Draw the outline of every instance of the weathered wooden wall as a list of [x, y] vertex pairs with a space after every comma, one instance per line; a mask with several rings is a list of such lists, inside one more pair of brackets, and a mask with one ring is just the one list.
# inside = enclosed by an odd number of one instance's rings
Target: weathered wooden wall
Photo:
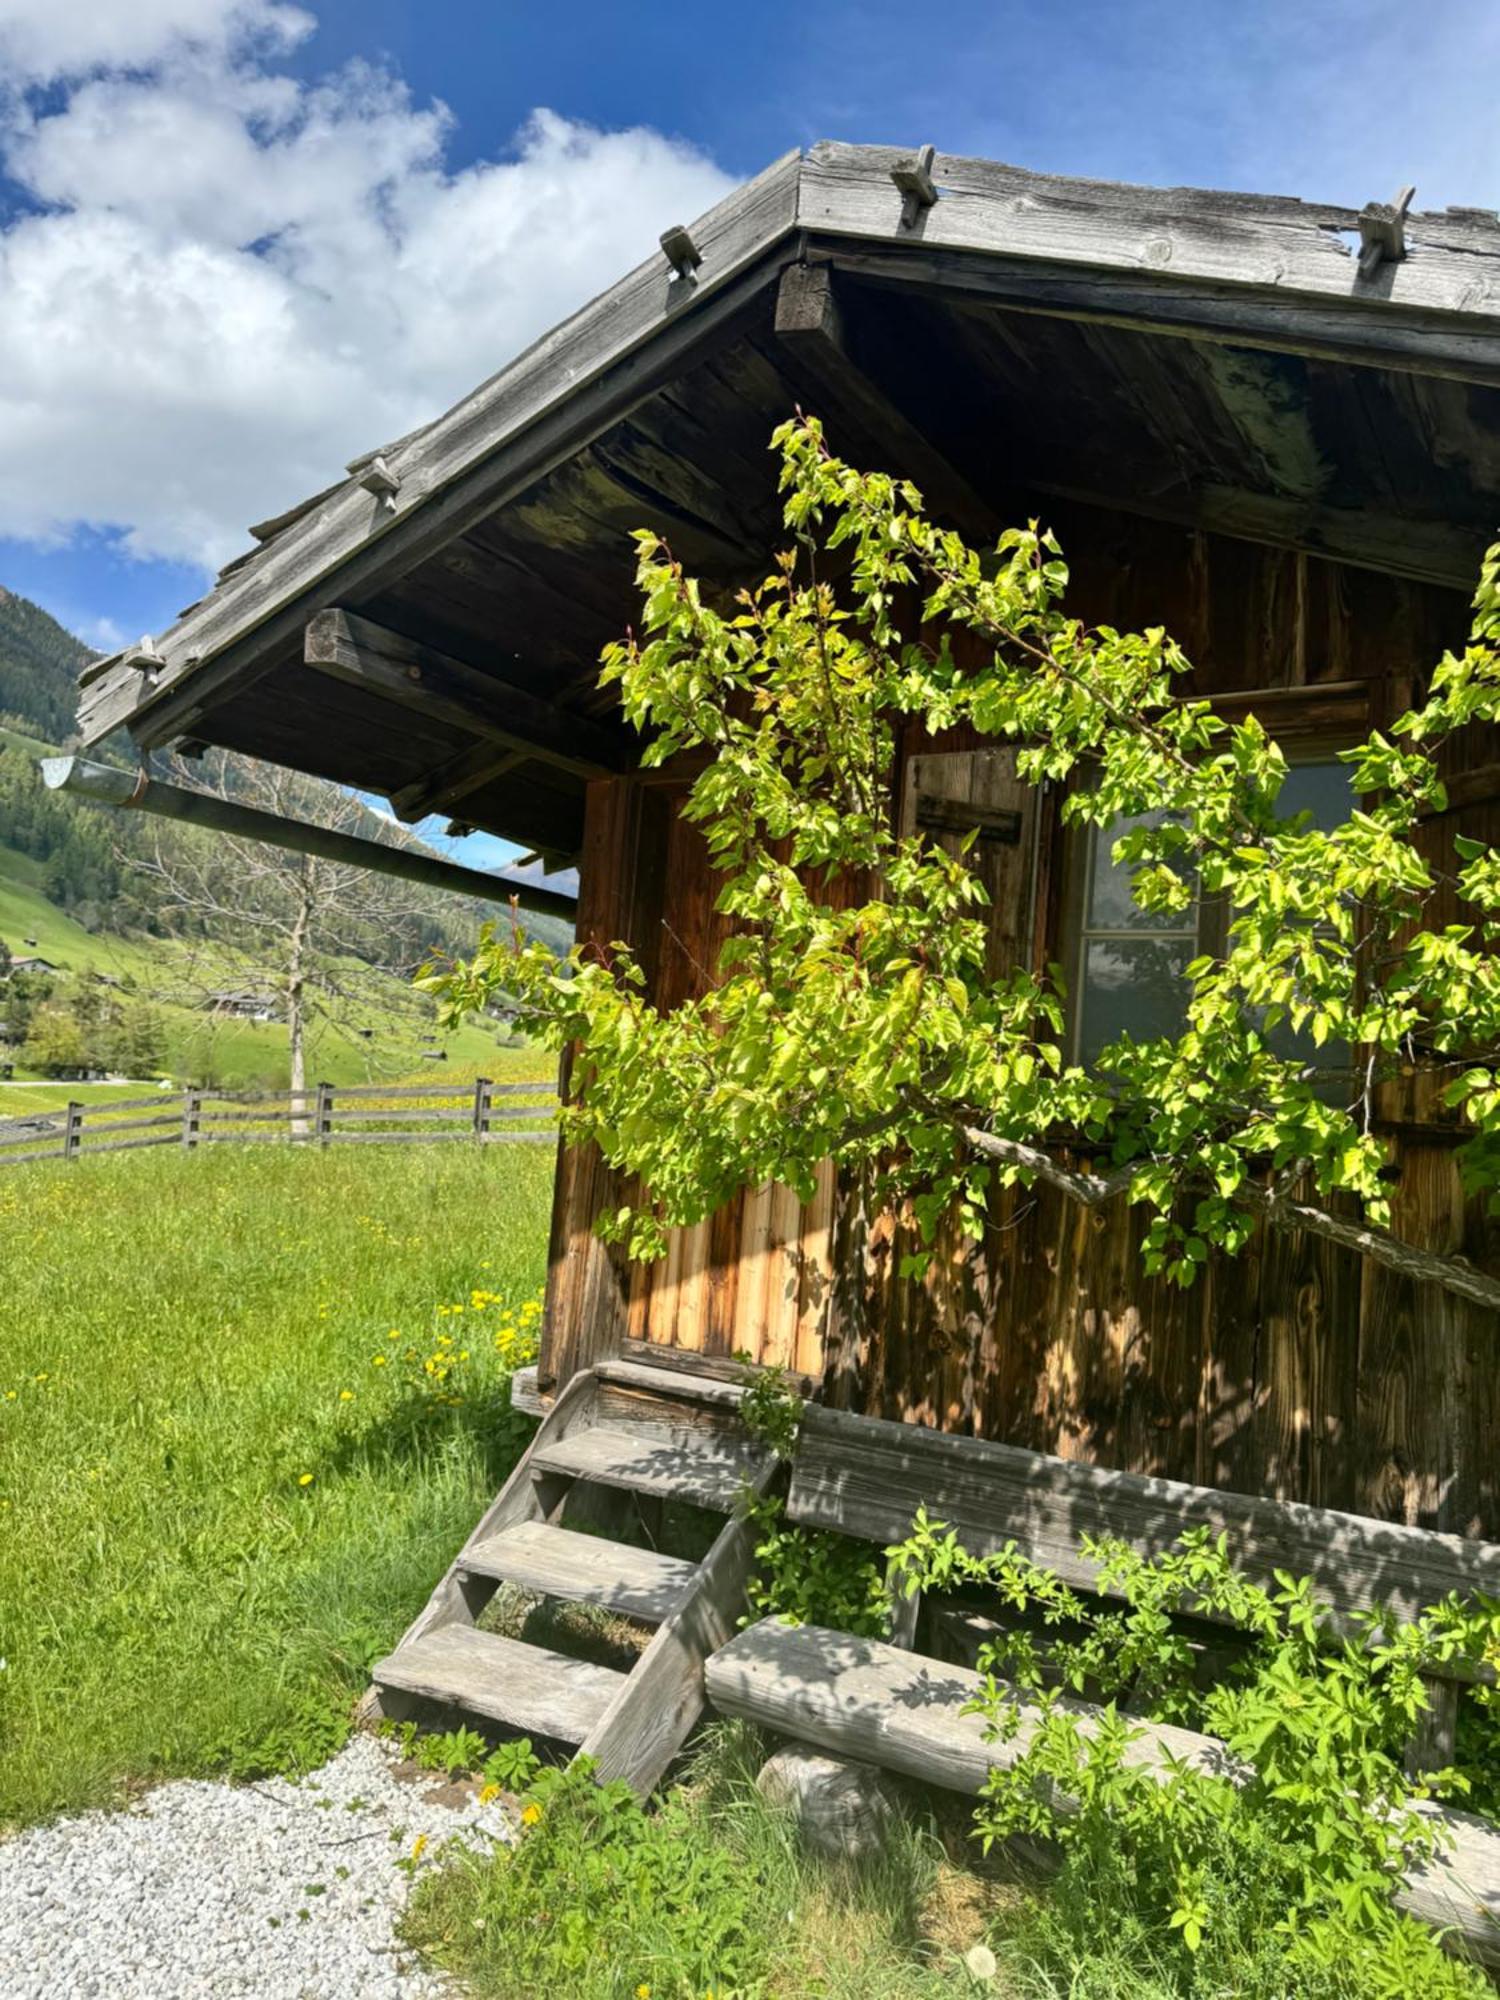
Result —
[[[1324, 1243], [1268, 1233], [1186, 1293], [1144, 1276], [1138, 1256], [1141, 1222], [1126, 1208], [1090, 1213], [1041, 1190], [996, 1192], [985, 1242], [947, 1245], [923, 1283], [897, 1278], [904, 1225], [893, 1215], [878, 1219], [864, 1274], [864, 1326], [856, 1355], [843, 1343], [834, 1394], [857, 1408], [1113, 1466], [1310, 1501], [1470, 1534], [1500, 1535], [1500, 1328], [1493, 1315], [1375, 1269]], [[1256, 689], [1255, 707], [1282, 740], [1338, 748], [1407, 703], [1426, 668], [1466, 629], [1466, 605], [1453, 593], [1200, 533], [1058, 504], [1050, 509], [1073, 565], [1072, 606], [1096, 622], [1167, 625], [1197, 662], [1196, 691], [1226, 700]], [[813, 1367], [828, 1284], [817, 1271], [827, 1252], [835, 1189], [804, 1213], [788, 1194], [763, 1191], [682, 1237], [659, 1268], [628, 1274], [587, 1236], [609, 1177], [586, 1161], [563, 1164], [555, 1223], [548, 1352], [556, 1375], [620, 1335]], [[708, 978], [721, 932], [700, 837], [677, 820], [666, 789], [622, 778], [592, 788], [584, 872], [585, 933], [628, 938], [651, 959], [658, 997], [669, 1006]], [[1022, 840], [977, 851], [993, 897], [991, 967], [1056, 953], [1064, 853], [1054, 802], [1015, 781], [1008, 752], [953, 736], [903, 745], [900, 807], [909, 825], [918, 790], [1021, 811]], [[1394, 1221], [1402, 1235], [1500, 1268], [1500, 1238], [1457, 1185], [1450, 1123], [1396, 1085], [1380, 1105], [1401, 1170]], [[1434, 827], [1500, 840], [1500, 806], [1479, 802]], [[1477, 738], [1463, 754], [1474, 765], [1498, 755]]]

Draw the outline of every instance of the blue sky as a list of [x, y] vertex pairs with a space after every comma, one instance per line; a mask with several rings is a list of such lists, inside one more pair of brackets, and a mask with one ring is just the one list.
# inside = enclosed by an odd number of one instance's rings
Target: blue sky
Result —
[[130, 0], [0, 0], [0, 243], [0, 583], [23, 592], [101, 647], [164, 625], [245, 542], [244, 526], [335, 477], [346, 458], [432, 414], [648, 251], [667, 222], [688, 218], [786, 148], [827, 137], [939, 145], [1057, 172], [1279, 192], [1359, 204], [1414, 180], [1420, 206], [1500, 206], [1500, 9], [1490, 0], [1432, 0], [1418, 13], [1394, 0], [952, 0], [940, 10], [880, 0], [722, 6], [502, 0]]

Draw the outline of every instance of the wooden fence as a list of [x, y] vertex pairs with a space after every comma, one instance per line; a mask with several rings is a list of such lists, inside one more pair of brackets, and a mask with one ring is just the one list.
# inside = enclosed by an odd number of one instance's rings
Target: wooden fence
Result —
[[318, 1084], [298, 1093], [227, 1093], [194, 1088], [106, 1102], [70, 1101], [65, 1108], [0, 1121], [0, 1167], [46, 1158], [67, 1158], [166, 1145], [195, 1149], [210, 1144], [264, 1142], [317, 1144], [470, 1142], [483, 1144], [556, 1142], [556, 1087], [538, 1083], [497, 1083], [481, 1077], [471, 1086], [446, 1090], [430, 1085], [399, 1086]]

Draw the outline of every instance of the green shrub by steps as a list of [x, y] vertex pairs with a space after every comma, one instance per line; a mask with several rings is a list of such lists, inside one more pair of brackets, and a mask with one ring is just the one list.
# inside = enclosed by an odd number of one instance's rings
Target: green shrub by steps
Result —
[[35, 1163], [0, 1180], [0, 1658], [0, 1826], [118, 1797], [165, 1773], [249, 1773], [315, 1765], [341, 1740], [370, 1662], [400, 1635], [522, 1447], [528, 1426], [508, 1409], [509, 1370], [526, 1355], [544, 1263], [551, 1148], [224, 1148]]

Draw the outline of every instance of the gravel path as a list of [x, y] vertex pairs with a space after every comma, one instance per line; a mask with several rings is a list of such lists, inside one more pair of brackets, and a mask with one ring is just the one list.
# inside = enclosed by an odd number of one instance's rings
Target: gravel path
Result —
[[484, 1807], [428, 1773], [414, 1781], [398, 1771], [393, 1753], [371, 1736], [357, 1735], [322, 1769], [299, 1781], [273, 1780], [250, 1787], [185, 1780], [164, 1784], [128, 1811], [91, 1813], [28, 1830], [0, 1846], [0, 1995], [5, 2000], [205, 2000], [254, 1995], [259, 2000], [438, 2000], [452, 1989], [396, 1949], [395, 1926], [413, 1878], [399, 1866], [424, 1834], [423, 1869], [451, 1837], [511, 1839], [513, 1816], [500, 1801]]

